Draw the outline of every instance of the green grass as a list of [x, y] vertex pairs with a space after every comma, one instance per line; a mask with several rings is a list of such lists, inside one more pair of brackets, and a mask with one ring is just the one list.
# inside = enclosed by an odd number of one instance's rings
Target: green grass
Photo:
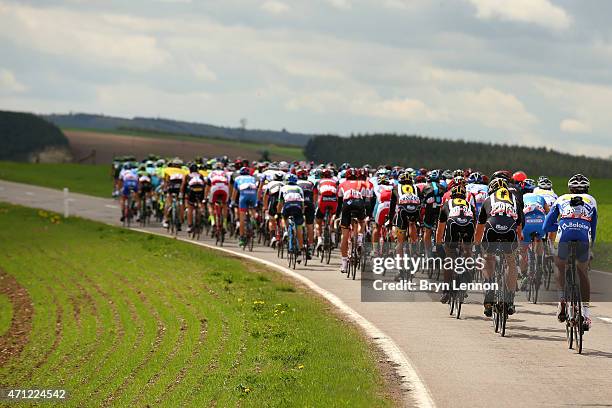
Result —
[[316, 406], [388, 406], [394, 404], [385, 395], [385, 386], [372, 352], [357, 330], [330, 313], [327, 304], [298, 288], [280, 275], [234, 258], [222, 257], [211, 251], [165, 238], [142, 234], [76, 218], [58, 221], [48, 213], [0, 203], [0, 246], [4, 255], [0, 259], [0, 267], [27, 289], [34, 305], [34, 313], [29, 341], [21, 354], [0, 368], [0, 384], [4, 386], [64, 387], [71, 395], [65, 406], [100, 406], [106, 402], [116, 406]]
[[285, 145], [284, 146], [275, 144], [239, 141], [217, 137], [212, 137], [185, 135], [171, 133], [157, 132], [142, 130], [130, 130], [126, 129], [108, 130], [73, 128], [63, 128], [62, 131], [81, 131], [122, 135], [154, 138], [158, 139], [196, 142], [216, 144], [231, 147], [238, 147], [253, 151], [258, 153], [266, 149], [271, 155], [281, 157], [287, 160], [305, 160], [302, 147]]
[[112, 179], [110, 175], [110, 163], [107, 165], [93, 165], [71, 164], [66, 163], [54, 164], [41, 163], [37, 164], [33, 163], [21, 163], [4, 161], [0, 161], [0, 179], [58, 189], [62, 189], [67, 186], [71, 192], [76, 192], [101, 197], [110, 197], [112, 190]]
[[12, 305], [7, 295], [3, 294], [0, 294], [0, 336], [4, 335], [8, 330], [11, 324], [13, 314], [13, 310]]

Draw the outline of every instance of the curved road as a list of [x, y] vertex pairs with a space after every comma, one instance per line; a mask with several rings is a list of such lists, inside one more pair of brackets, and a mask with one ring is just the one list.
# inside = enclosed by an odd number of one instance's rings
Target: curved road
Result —
[[[493, 333], [490, 321], [483, 317], [480, 294], [471, 294], [459, 320], [448, 316], [448, 307], [423, 296], [409, 302], [361, 302], [361, 282], [348, 280], [338, 273], [338, 263], [335, 259], [330, 266], [322, 266], [316, 261], [306, 268], [298, 266], [297, 272], [333, 294], [376, 326], [392, 339], [408, 357], [437, 406], [469, 407], [564, 406], [610, 406], [612, 402], [612, 302], [592, 302], [593, 323], [592, 331], [586, 333], [583, 356], [567, 349], [564, 326], [556, 322], [556, 306], [552, 303], [534, 305], [522, 302], [518, 305], [516, 314], [509, 319], [506, 338], [502, 338]], [[63, 213], [64, 197], [61, 191], [8, 182], [0, 180], [0, 201], [40, 208]], [[117, 201], [70, 193], [70, 214], [119, 226]], [[594, 290], [612, 295], [612, 274], [592, 270], [591, 277]], [[276, 255], [270, 248], [256, 248], [251, 255], [277, 263]], [[407, 383], [408, 398], [413, 395], [414, 384]], [[223, 248], [236, 249], [234, 242], [228, 242]], [[417, 398], [409, 405], [420, 405]], [[161, 228], [151, 228], [157, 233]]]

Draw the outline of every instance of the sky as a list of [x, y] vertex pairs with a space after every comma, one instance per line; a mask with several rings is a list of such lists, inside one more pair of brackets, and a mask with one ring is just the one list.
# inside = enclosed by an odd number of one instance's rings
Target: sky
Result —
[[162, 117], [238, 127], [241, 118], [247, 118], [247, 128], [290, 130], [295, 132], [339, 134], [389, 132], [426, 135], [441, 138], [549, 147], [559, 151], [609, 158], [612, 151], [612, 2], [605, 0], [277, 0], [234, 0], [212, 1], [188, 0], [0, 0], [0, 109], [50, 113], [85, 112], [129, 117], [140, 116]]

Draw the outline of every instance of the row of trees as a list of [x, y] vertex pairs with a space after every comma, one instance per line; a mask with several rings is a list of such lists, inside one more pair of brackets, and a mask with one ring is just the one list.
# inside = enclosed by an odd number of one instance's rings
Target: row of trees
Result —
[[64, 134], [56, 126], [33, 114], [4, 111], [0, 111], [0, 138], [2, 145], [0, 152], [0, 160], [28, 160], [35, 154], [50, 148], [68, 148], [68, 141]]
[[382, 134], [373, 134], [347, 137], [329, 136], [318, 136], [311, 139], [306, 145], [304, 150], [306, 158], [318, 162], [333, 162], [337, 163], [348, 162], [354, 165], [362, 165], [368, 163], [372, 165], [386, 164], [417, 167], [449, 169], [462, 168], [473, 168], [488, 173], [501, 169], [517, 170], [521, 169], [532, 175], [544, 174], [558, 176], [567, 176], [580, 172], [590, 177], [612, 178], [612, 160], [601, 159], [565, 154], [544, 148], [538, 148], [437, 139], [418, 136], [409, 136]]

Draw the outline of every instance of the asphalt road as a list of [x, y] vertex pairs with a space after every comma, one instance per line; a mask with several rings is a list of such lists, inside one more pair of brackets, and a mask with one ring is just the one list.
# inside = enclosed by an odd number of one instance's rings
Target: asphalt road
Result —
[[[314, 261], [296, 271], [339, 298], [394, 340], [408, 357], [438, 407], [471, 407], [610, 406], [612, 402], [612, 302], [593, 302], [591, 308], [593, 316], [593, 329], [585, 334], [583, 355], [579, 355], [568, 349], [565, 337], [565, 326], [555, 321], [556, 306], [552, 303], [534, 305], [524, 302], [518, 304], [517, 313], [509, 319], [506, 337], [502, 338], [493, 332], [491, 321], [483, 316], [480, 295], [472, 292], [462, 312], [463, 319], [457, 320], [449, 316], [447, 306], [431, 300], [435, 296], [398, 294], [394, 299], [411, 301], [381, 302], [362, 302], [360, 281], [346, 280], [338, 271], [338, 260], [336, 256], [329, 267]], [[0, 201], [40, 208], [64, 213], [64, 192], [44, 188], [0, 181]], [[69, 194], [70, 214], [119, 226], [119, 208], [116, 200], [98, 198], [77, 194]], [[612, 274], [591, 270], [592, 287], [599, 293], [612, 293]], [[285, 265], [285, 261], [277, 258], [276, 253], [267, 248], [256, 247], [252, 256]], [[233, 242], [226, 242], [225, 248], [240, 251]], [[158, 227], [153, 227], [154, 232], [164, 232]]]

